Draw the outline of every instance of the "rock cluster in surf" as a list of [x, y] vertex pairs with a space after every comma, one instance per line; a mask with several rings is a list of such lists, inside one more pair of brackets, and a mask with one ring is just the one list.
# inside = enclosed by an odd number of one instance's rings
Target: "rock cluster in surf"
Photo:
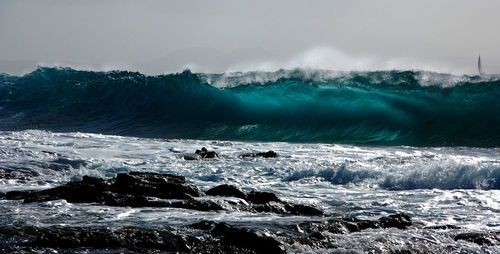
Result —
[[148, 228], [128, 226], [114, 229], [98, 227], [72, 227], [54, 226], [50, 227], [14, 226], [10, 229], [3, 229], [0, 233], [0, 237], [12, 239], [22, 235], [24, 239], [8, 247], [0, 246], [2, 250], [10, 251], [14, 248], [61, 248], [121, 249], [144, 252], [158, 251], [198, 253], [286, 253], [285, 244], [291, 244], [296, 241], [306, 244], [328, 247], [331, 242], [331, 234], [346, 234], [362, 230], [394, 227], [404, 229], [412, 225], [411, 218], [405, 214], [395, 214], [375, 220], [361, 220], [353, 218], [334, 218], [326, 216], [320, 209], [302, 204], [293, 204], [282, 200], [273, 193], [257, 191], [244, 191], [232, 185], [220, 185], [205, 191], [188, 182], [185, 177], [168, 174], [137, 172], [127, 174], [118, 174], [116, 178], [102, 179], [86, 176], [80, 181], [70, 182], [65, 185], [41, 191], [13, 191], [6, 193], [4, 198], [12, 200], [22, 200], [26, 203], [64, 199], [71, 203], [93, 203], [101, 205], [139, 207], [164, 207], [179, 208], [203, 211], [245, 211], [255, 213], [273, 213], [283, 215], [296, 215], [310, 217], [301, 223], [284, 226], [288, 232], [286, 236], [272, 229], [254, 229], [230, 224], [223, 222], [201, 221], [175, 229], [169, 228]]

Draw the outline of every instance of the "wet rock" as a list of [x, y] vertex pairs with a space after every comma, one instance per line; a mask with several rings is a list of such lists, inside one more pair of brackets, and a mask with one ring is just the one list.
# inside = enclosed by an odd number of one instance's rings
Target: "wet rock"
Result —
[[[281, 214], [288, 214], [310, 216], [322, 216], [323, 212], [313, 207], [297, 204], [290, 204], [279, 199], [275, 194], [268, 192], [263, 192], [255, 191], [245, 192], [236, 187], [236, 186], [224, 184], [215, 187], [205, 192], [207, 195], [214, 196], [237, 197], [245, 200], [250, 203], [250, 211], [259, 212], [263, 212]], [[245, 210], [245, 207], [238, 206], [239, 210]]]
[[168, 174], [142, 173], [136, 172], [137, 173], [132, 172], [131, 174], [118, 174], [115, 182], [110, 188], [113, 192], [157, 197], [167, 199], [190, 199], [193, 197], [199, 197], [203, 193], [195, 186], [185, 184], [185, 178], [180, 176], [176, 176]]
[[24, 199], [32, 192], [30, 191], [10, 191], [5, 194], [5, 198], [9, 200], [15, 200]]
[[308, 235], [308, 237], [313, 239], [316, 240], [321, 240], [325, 239], [325, 237], [321, 232], [315, 231]]
[[455, 236], [454, 239], [455, 241], [462, 240], [475, 243], [479, 245], [499, 245], [500, 243], [500, 232], [480, 233], [474, 232], [470, 232], [468, 233], [462, 233]]
[[439, 230], [456, 229], [460, 229], [461, 227], [454, 225], [437, 225], [433, 226], [428, 226], [423, 228], [426, 229], [430, 229]]
[[173, 183], [184, 184], [186, 183], [186, 179], [184, 176], [180, 176], [171, 174], [165, 174], [146, 172], [137, 172], [133, 171], [129, 173], [129, 175], [141, 177], [143, 179], [151, 182], [162, 183], [166, 181], [166, 182]]
[[269, 158], [275, 158], [279, 155], [277, 153], [271, 150], [270, 151], [264, 152], [252, 153], [248, 153], [242, 154], [238, 157], [243, 158], [254, 158], [258, 157]]
[[113, 206], [121, 206], [142, 207], [146, 206], [159, 207], [178, 207], [191, 209], [208, 210], [221, 210], [220, 206], [212, 202], [205, 201], [173, 202], [164, 202], [148, 198], [153, 197], [160, 199], [170, 199], [193, 200], [193, 197], [200, 197], [203, 193], [197, 187], [186, 183], [186, 179], [182, 176], [177, 176], [169, 174], [146, 173], [140, 172], [132, 172], [129, 174], [118, 174], [116, 178], [105, 180], [88, 176], [84, 176], [81, 181], [75, 182], [70, 182], [65, 185], [46, 190], [25, 192], [14, 191], [6, 193], [6, 198], [11, 199], [24, 199], [25, 203], [63, 199], [73, 203], [98, 203]]
[[151, 249], [164, 251], [181, 252], [185, 252], [189, 251], [188, 243], [181, 237], [170, 232], [166, 231], [136, 227], [127, 227], [116, 230], [105, 228], [62, 227], [61, 227], [55, 227], [51, 228], [43, 228], [38, 231], [36, 240], [28, 245], [58, 248], [90, 247], [96, 249], [112, 249], [123, 248], [138, 251], [142, 249]]
[[214, 221], [203, 220], [202, 221], [195, 223], [192, 224], [187, 227], [189, 227], [194, 229], [207, 230], [209, 230], [208, 231], [213, 229], [217, 223], [213, 222]]
[[200, 156], [201, 156], [202, 159], [209, 158], [219, 158], [219, 155], [214, 151], [209, 151], [204, 147], [202, 147], [201, 150], [196, 150], [195, 153], [196, 154]]
[[282, 202], [281, 201], [275, 194], [268, 192], [264, 192], [252, 191], [247, 193], [247, 198], [245, 199], [252, 203], [257, 204], [261, 204], [268, 203], [272, 201], [278, 202]]
[[[244, 227], [237, 227], [227, 223], [218, 223], [211, 221], [204, 220], [190, 225], [187, 228], [202, 230], [209, 233], [214, 238], [211, 245], [207, 240], [202, 244], [207, 246], [208, 250], [201, 250], [205, 253], [285, 253], [284, 248], [280, 242], [272, 237], [258, 230], [255, 230]], [[206, 235], [204, 238], [207, 239]]]
[[285, 209], [285, 205], [281, 203], [275, 202], [268, 202], [270, 203], [260, 204], [252, 204], [252, 209], [256, 211], [261, 213], [263, 212], [267, 213], [286, 214], [290, 214], [290, 212]]
[[236, 202], [232, 200], [202, 200], [194, 198], [205, 194], [195, 186], [186, 183], [185, 177], [168, 174], [137, 172], [131, 172], [127, 174], [121, 173], [114, 178], [106, 180], [88, 176], [84, 176], [81, 181], [70, 182], [65, 185], [49, 189], [37, 191], [12, 191], [5, 194], [5, 199], [24, 199], [25, 203], [50, 201], [51, 200], [64, 199], [71, 203], [96, 203], [111, 206], [150, 207], [168, 207], [189, 209], [203, 211], [238, 210], [252, 212], [263, 212], [309, 216], [322, 216], [323, 212], [315, 208], [304, 205], [292, 204], [282, 201], [274, 193], [254, 191], [245, 192], [232, 185], [221, 185], [208, 190], [206, 194], [212, 196], [237, 197], [246, 201]]
[[235, 197], [243, 199], [247, 199], [247, 195], [242, 191], [235, 186], [231, 185], [223, 184], [210, 189], [204, 193], [206, 193], [206, 195], [215, 196]]
[[368, 229], [388, 228], [393, 227], [401, 229], [405, 229], [407, 227], [412, 225], [411, 218], [407, 215], [402, 213], [379, 218], [378, 220], [363, 220], [355, 218], [342, 218], [330, 219], [326, 221], [310, 221], [301, 223], [297, 225], [288, 226], [291, 230], [309, 234], [316, 232], [328, 231], [328, 232], [336, 234], [344, 234], [357, 232]]
[[299, 204], [287, 204], [286, 203], [285, 208], [289, 213], [296, 215], [316, 216], [322, 216], [323, 214], [323, 212], [313, 207], [308, 206]]
[[382, 217], [378, 220], [379, 222], [381, 227], [385, 228], [394, 227], [400, 229], [407, 229], [405, 228], [412, 225], [411, 217], [408, 215], [403, 213], [399, 213], [399, 214], [390, 215], [386, 217]]
[[269, 236], [267, 236], [261, 232], [246, 228], [235, 227], [229, 224], [225, 223], [218, 223], [211, 231], [212, 236], [222, 237], [222, 243], [226, 245], [233, 245], [249, 249], [254, 251], [257, 253], [285, 253], [284, 248], [282, 247], [280, 242]]
[[59, 156], [61, 155], [55, 152], [47, 151], [43, 150], [40, 152], [53, 156]]
[[173, 207], [189, 209], [201, 211], [212, 211], [225, 210], [220, 205], [211, 201], [202, 200], [204, 201], [197, 200], [191, 199], [193, 200], [185, 200], [173, 203]]
[[137, 207], [168, 207], [170, 204], [164, 204], [156, 202], [151, 202], [147, 197], [143, 196], [138, 196], [127, 194], [118, 193], [110, 192], [104, 192], [103, 195], [103, 204], [110, 206], [117, 206], [124, 207], [122, 206]]
[[186, 154], [181, 157], [185, 160], [200, 160], [203, 158], [200, 155], [196, 154]]

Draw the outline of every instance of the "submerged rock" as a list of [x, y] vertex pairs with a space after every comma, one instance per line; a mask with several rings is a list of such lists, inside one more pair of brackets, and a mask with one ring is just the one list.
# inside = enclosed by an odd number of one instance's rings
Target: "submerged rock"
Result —
[[403, 213], [399, 213], [399, 214], [390, 215], [386, 217], [381, 217], [378, 221], [380, 225], [380, 227], [384, 228], [388, 228], [393, 227], [400, 229], [406, 229], [407, 227], [412, 225], [411, 217], [408, 215]]
[[[189, 225], [188, 228], [209, 232], [213, 237], [218, 238], [220, 243], [224, 245], [230, 245], [248, 249], [256, 253], [284, 253], [285, 249], [279, 239], [290, 244], [297, 242], [304, 244], [321, 248], [327, 248], [331, 247], [331, 243], [335, 241], [334, 234], [347, 234], [369, 229], [382, 229], [392, 227], [403, 229], [411, 225], [411, 220], [407, 214], [396, 214], [390, 216], [382, 217], [377, 220], [363, 220], [352, 218], [338, 218], [326, 220], [314, 221], [307, 221], [297, 224], [285, 225], [281, 225], [280, 228], [288, 229], [282, 232], [276, 231], [258, 230], [235, 226], [224, 222], [220, 223], [205, 220]], [[285, 241], [281, 237], [286, 234]]]
[[440, 230], [457, 229], [461, 229], [461, 227], [454, 225], [437, 225], [433, 226], [427, 226], [423, 228], [425, 229], [429, 229]]
[[25, 230], [24, 235], [33, 235], [34, 239], [30, 241], [26, 240], [21, 244], [26, 246], [39, 247], [46, 247], [64, 249], [70, 249], [82, 247], [88, 247], [94, 249], [126, 249], [138, 252], [149, 252], [149, 250], [155, 250], [171, 252], [190, 252], [189, 243], [182, 237], [168, 231], [148, 228], [127, 226], [119, 229], [114, 229], [99, 227], [58, 227], [40, 228], [30, 228], [30, 230]]
[[275, 158], [279, 155], [277, 153], [271, 150], [266, 152], [248, 153], [242, 154], [238, 157], [243, 158], [254, 158], [258, 157], [269, 158]]
[[209, 151], [204, 147], [202, 147], [201, 150], [196, 149], [195, 153], [190, 153], [182, 155], [182, 158], [185, 160], [201, 160], [207, 158], [219, 158], [219, 154], [214, 151]]
[[[35, 252], [40, 253], [50, 252], [73, 253], [82, 251], [94, 253], [184, 253], [233, 253], [237, 254], [250, 253], [256, 254], [261, 253], [285, 253], [285, 248], [279, 240], [275, 239], [275, 235], [258, 230], [224, 223], [217, 223], [210, 221], [203, 221], [187, 227], [176, 228], [148, 228], [136, 226], [127, 226], [119, 228], [97, 227], [71, 227], [59, 226], [43, 227], [29, 226], [0, 228], [0, 239], [9, 239], [9, 246], [0, 246], [0, 252], [4, 253], [21, 252], [25, 251], [29, 253]], [[189, 228], [199, 230], [195, 232]]]
[[285, 253], [284, 249], [281, 245], [281, 243], [273, 238], [262, 233], [262, 232], [246, 228], [235, 227], [227, 223], [218, 223], [210, 231], [213, 236], [222, 237], [222, 244], [229, 245], [235, 245], [239, 247], [247, 248], [256, 252], [257, 253]]
[[181, 157], [185, 160], [200, 160], [203, 158], [200, 155], [196, 154], [186, 154]]
[[206, 191], [206, 195], [214, 196], [237, 197], [245, 200], [251, 204], [251, 209], [257, 212], [265, 212], [281, 214], [287, 214], [311, 216], [322, 216], [323, 212], [313, 207], [297, 204], [290, 204], [279, 199], [274, 193], [254, 191], [245, 192], [236, 187], [236, 186], [224, 184], [225, 185], [220, 185]]
[[195, 153], [196, 154], [200, 156], [201, 156], [202, 159], [209, 158], [219, 158], [219, 155], [214, 151], [209, 151], [204, 147], [202, 147], [201, 150], [196, 150]]
[[251, 250], [254, 253], [285, 253], [284, 248], [280, 242], [272, 237], [267, 235], [260, 231], [242, 227], [237, 227], [224, 222], [220, 223], [216, 223], [212, 221], [208, 221], [204, 220], [190, 225], [187, 227], [195, 229], [203, 230], [210, 233], [214, 237], [219, 238], [219, 242], [224, 245], [229, 245], [243, 248]]
[[401, 229], [405, 229], [412, 224], [411, 218], [408, 215], [401, 213], [393, 215], [390, 215], [386, 217], [382, 217], [377, 220], [363, 220], [355, 218], [337, 218], [324, 221], [309, 221], [301, 223], [297, 225], [291, 225], [289, 229], [300, 232], [304, 232], [308, 234], [325, 231], [336, 234], [344, 234], [357, 232], [368, 229], [390, 228], [393, 227]]
[[475, 243], [479, 245], [489, 245], [487, 246], [495, 245], [499, 245], [500, 243], [500, 232], [479, 233], [475, 232], [471, 232], [467, 233], [462, 233], [455, 236], [454, 239], [455, 241], [462, 240]]

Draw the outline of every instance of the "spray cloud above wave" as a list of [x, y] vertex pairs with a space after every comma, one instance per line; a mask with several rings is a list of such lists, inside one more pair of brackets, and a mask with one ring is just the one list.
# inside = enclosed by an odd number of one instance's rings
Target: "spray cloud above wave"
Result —
[[[348, 53], [331, 46], [316, 46], [285, 59], [277, 60], [273, 60], [249, 63], [235, 63], [234, 66], [227, 68], [225, 72], [230, 72], [241, 71], [245, 72], [252, 71], [275, 71], [279, 69], [292, 69], [296, 68], [319, 69], [341, 71], [367, 71], [390, 70], [420, 70], [456, 74], [467, 74], [467, 68], [456, 66], [446, 63], [436, 61], [411, 58], [388, 58], [372, 56], [360, 56]], [[196, 71], [196, 66], [195, 64], [193, 70]]]

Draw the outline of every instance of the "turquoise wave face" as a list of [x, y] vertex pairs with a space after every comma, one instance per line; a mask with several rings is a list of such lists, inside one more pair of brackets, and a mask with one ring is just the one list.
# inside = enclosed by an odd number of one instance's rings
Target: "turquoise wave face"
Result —
[[[53, 68], [40, 68], [30, 74], [20, 77], [0, 75], [0, 130], [42, 129], [56, 131], [75, 131], [162, 138], [179, 138], [268, 141], [344, 143], [374, 145], [441, 146], [468, 146], [491, 147], [500, 146], [500, 82], [497, 78], [461, 77], [427, 72], [395, 71], [336, 73], [324, 71], [307, 72], [299, 70], [242, 74], [234, 79], [220, 75], [196, 74], [186, 71], [182, 73], [157, 76], [150, 76], [129, 72], [95, 72]], [[223, 88], [214, 86], [214, 79], [230, 81]]]

